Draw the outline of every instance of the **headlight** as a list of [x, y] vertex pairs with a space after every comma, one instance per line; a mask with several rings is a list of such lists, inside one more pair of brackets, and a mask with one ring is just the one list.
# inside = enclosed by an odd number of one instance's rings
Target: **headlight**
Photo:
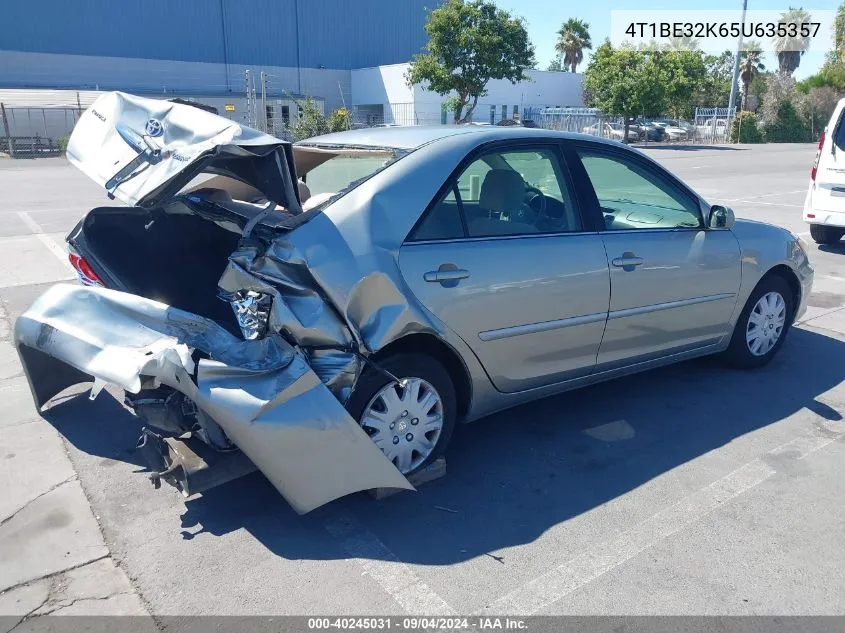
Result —
[[239, 326], [245, 339], [252, 340], [263, 338], [267, 334], [270, 311], [272, 306], [272, 295], [249, 290], [242, 290], [226, 296], [235, 314]]

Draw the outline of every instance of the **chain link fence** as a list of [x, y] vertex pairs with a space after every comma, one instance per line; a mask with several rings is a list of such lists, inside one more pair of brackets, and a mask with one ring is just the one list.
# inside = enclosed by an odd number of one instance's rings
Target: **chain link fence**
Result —
[[66, 107], [8, 107], [0, 103], [0, 152], [14, 158], [31, 158], [43, 156], [56, 156], [63, 152], [66, 144], [66, 139], [70, 134], [81, 113], [80, 108]]
[[700, 107], [696, 109], [694, 120], [695, 132], [695, 141], [700, 144], [725, 144], [730, 142], [731, 131], [736, 113], [736, 108], [706, 108]]
[[[0, 153], [17, 158], [26, 158], [59, 155], [65, 150], [67, 139], [83, 110], [81, 102], [77, 107], [59, 104], [47, 107], [0, 105]], [[481, 103], [476, 106], [472, 116], [472, 125], [518, 125], [592, 135], [622, 141], [625, 134], [623, 120], [608, 115], [595, 108], [530, 105], [526, 106]], [[306, 103], [322, 117], [332, 117], [323, 98], [287, 94], [280, 89], [281, 80], [273, 75], [247, 72], [237, 116], [238, 121], [282, 139], [294, 141], [293, 129], [299, 120]], [[670, 143], [712, 145], [729, 143], [736, 109], [705, 107], [697, 107], [692, 121], [669, 118], [638, 119], [629, 126], [628, 142], [647, 144]], [[451, 124], [454, 116], [437, 102], [425, 103], [390, 103], [346, 106], [346, 125], [352, 129], [376, 127]], [[220, 114], [233, 118], [234, 105], [217, 103]], [[233, 97], [197, 98], [201, 101], [234, 101]], [[314, 135], [328, 132], [328, 126], [313, 130]], [[663, 128], [664, 133], [652, 134], [655, 125]], [[342, 100], [347, 102], [342, 87], [338, 85]]]

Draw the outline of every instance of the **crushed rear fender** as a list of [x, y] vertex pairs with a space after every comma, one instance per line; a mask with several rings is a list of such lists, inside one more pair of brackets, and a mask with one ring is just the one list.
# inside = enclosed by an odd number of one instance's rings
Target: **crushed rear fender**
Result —
[[229, 437], [257, 466], [298, 513], [305, 513], [340, 496], [374, 487], [413, 489], [410, 483], [380, 451], [306, 362], [304, 355], [277, 336], [251, 341], [239, 340], [212, 321], [139, 296], [100, 288], [58, 284], [43, 294], [15, 323], [15, 343], [38, 408], [62, 390], [79, 382], [110, 383], [132, 393], [164, 384], [186, 395], [221, 426]]

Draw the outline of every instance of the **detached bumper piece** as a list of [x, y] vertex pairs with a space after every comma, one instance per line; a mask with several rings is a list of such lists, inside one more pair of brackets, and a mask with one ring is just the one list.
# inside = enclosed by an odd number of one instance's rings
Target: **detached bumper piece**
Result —
[[186, 497], [201, 493], [256, 471], [257, 467], [240, 451], [219, 452], [212, 449], [205, 444], [195, 439], [180, 439], [169, 437], [165, 438], [144, 427], [137, 447], [146, 461], [151, 472], [149, 477], [155, 488], [160, 488], [162, 480], [178, 489]]
[[[133, 394], [165, 385], [183, 394], [220, 427], [225, 434], [270, 481], [298, 513], [305, 513], [334, 499], [357, 491], [379, 488], [415, 489], [383, 454], [310, 367], [303, 354], [278, 337], [250, 340], [238, 339], [211, 320], [134, 295], [101, 288], [59, 284], [49, 289], [15, 323], [15, 343], [36, 402], [41, 406], [61, 390], [79, 382], [95, 379], [95, 391], [106, 382]], [[217, 475], [201, 474], [212, 469], [210, 457], [179, 441], [162, 440], [168, 449], [157, 446], [156, 470], [161, 478], [179, 485], [187, 493], [196, 492]], [[210, 358], [194, 361], [196, 349]]]

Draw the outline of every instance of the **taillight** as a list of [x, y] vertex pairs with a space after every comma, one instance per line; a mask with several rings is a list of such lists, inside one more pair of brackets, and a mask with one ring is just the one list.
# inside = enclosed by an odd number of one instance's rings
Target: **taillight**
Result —
[[80, 281], [83, 285], [94, 286], [99, 286], [106, 287], [102, 280], [83, 257], [75, 253], [71, 252], [69, 258], [70, 263], [76, 271]]
[[811, 171], [811, 181], [815, 182], [819, 163], [821, 154], [825, 139], [825, 132], [823, 131], [820, 138], [817, 151], [813, 165]]

